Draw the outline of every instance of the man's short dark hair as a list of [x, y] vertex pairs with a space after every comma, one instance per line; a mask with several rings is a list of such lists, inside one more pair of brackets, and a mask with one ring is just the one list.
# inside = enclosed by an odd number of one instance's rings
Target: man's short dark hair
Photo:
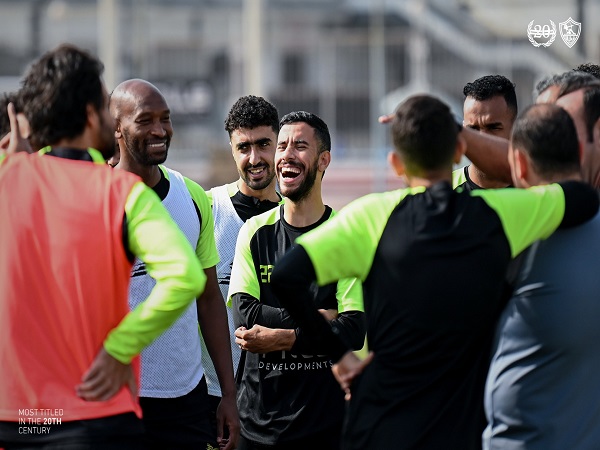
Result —
[[392, 140], [395, 148], [400, 154], [407, 169], [413, 173], [417, 173], [424, 170], [428, 171], [442, 169], [451, 167], [456, 148], [458, 129], [456, 122], [448, 106], [437, 98], [426, 95], [417, 95], [409, 98], [399, 105], [394, 114], [391, 127], [392, 133]]
[[511, 112], [516, 116], [518, 109], [517, 100], [515, 90], [515, 84], [505, 77], [501, 75], [488, 75], [477, 79], [474, 81], [465, 85], [463, 89], [463, 93], [465, 97], [471, 97], [478, 101], [483, 101], [488, 100], [496, 96], [502, 96]]
[[5, 93], [0, 97], [0, 138], [10, 132], [10, 123], [7, 108], [9, 103], [13, 103], [16, 112], [20, 112], [19, 96], [19, 92], [11, 92]]
[[598, 79], [600, 79], [600, 66], [596, 64], [589, 62], [581, 64], [574, 69], [572, 70], [575, 71], [584, 72], [589, 74], [593, 76]]
[[103, 65], [96, 57], [72, 45], [64, 44], [46, 53], [30, 67], [25, 76], [21, 92], [21, 101], [24, 113], [30, 124], [31, 130], [30, 140], [34, 148], [52, 145], [60, 140], [73, 138], [81, 134], [85, 129], [87, 117], [87, 105], [91, 105], [99, 112], [104, 106], [105, 99], [101, 77], [103, 70]]
[[278, 112], [275, 106], [262, 97], [252, 95], [248, 95], [238, 99], [231, 108], [225, 121], [225, 129], [230, 137], [234, 130], [242, 128], [253, 129], [262, 126], [270, 126], [276, 135], [279, 131], [279, 117]]
[[584, 93], [583, 101], [584, 111], [584, 117], [586, 128], [586, 133], [588, 142], [593, 142], [593, 132], [595, 124], [600, 118], [600, 87], [593, 87], [588, 89]]
[[331, 150], [331, 138], [327, 124], [319, 117], [315, 114], [304, 111], [298, 111], [294, 112], [291, 112], [282, 117], [279, 124], [280, 128], [286, 124], [302, 122], [307, 124], [315, 130], [315, 135], [319, 144], [319, 153]]
[[560, 74], [556, 74], [546, 77], [541, 80], [536, 84], [534, 89], [533, 94], [534, 99], [537, 99], [544, 91], [553, 86], [558, 86], [560, 83], [565, 73]]
[[557, 98], [559, 98], [573, 92], [586, 87], [592, 87], [596, 86], [600, 87], [600, 80], [596, 78], [588, 73], [575, 71], [569, 71], [564, 73], [563, 73], [558, 84], [559, 88]]
[[542, 177], [551, 177], [562, 174], [569, 174], [580, 170], [580, 159], [577, 132], [573, 121], [569, 114], [562, 108], [553, 104], [539, 104], [529, 106], [518, 117], [513, 126], [511, 137], [511, 143], [513, 147], [518, 149], [528, 155], [535, 171]]

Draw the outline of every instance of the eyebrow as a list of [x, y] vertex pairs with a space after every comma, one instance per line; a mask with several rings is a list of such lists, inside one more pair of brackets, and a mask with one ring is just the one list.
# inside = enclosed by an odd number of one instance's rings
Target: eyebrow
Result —
[[254, 141], [242, 141], [238, 143], [237, 142], [236, 148], [240, 148], [244, 146], [248, 146], [258, 144], [262, 144], [271, 142], [271, 139], [267, 137], [263, 137], [265, 138], [261, 138]]
[[[138, 119], [142, 117], [150, 116], [155, 115], [150, 111], [146, 110], [146, 111], [143, 110], [133, 116], [135, 117], [133, 118]], [[172, 114], [171, 113], [170, 109], [166, 109], [157, 114], [160, 116], [168, 115]]]
[[488, 128], [502, 126], [502, 122], [501, 122], [497, 121], [499, 122], [494, 122], [482, 124], [484, 128]]
[[[299, 139], [292, 142], [297, 145], [300, 144], [309, 145], [308, 141], [302, 140], [303, 139]], [[283, 140], [281, 141], [280, 141], [276, 144], [278, 145], [282, 144], [286, 142], [287, 141]]]

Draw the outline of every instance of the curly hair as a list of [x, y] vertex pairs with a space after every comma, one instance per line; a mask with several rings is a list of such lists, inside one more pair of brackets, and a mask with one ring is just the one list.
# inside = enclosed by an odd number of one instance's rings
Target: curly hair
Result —
[[515, 90], [515, 84], [505, 77], [501, 75], [488, 75], [477, 79], [474, 81], [465, 85], [463, 89], [463, 93], [465, 97], [471, 97], [478, 101], [484, 101], [496, 96], [503, 96], [507, 105], [515, 117], [518, 111], [517, 100]]
[[105, 106], [104, 92], [101, 77], [104, 68], [99, 59], [72, 45], [64, 44], [45, 54], [30, 67], [24, 78], [21, 93], [21, 101], [24, 113], [29, 121], [31, 129], [30, 139], [33, 146], [39, 148], [48, 145], [53, 145], [62, 139], [71, 139], [81, 134], [85, 128], [87, 117], [87, 105], [92, 105], [98, 112]]
[[234, 130], [242, 128], [253, 129], [262, 126], [270, 126], [276, 134], [279, 132], [279, 119], [278, 112], [275, 106], [263, 98], [249, 94], [238, 99], [231, 108], [225, 121], [225, 129], [230, 137]]
[[600, 66], [596, 64], [589, 62], [581, 64], [580, 65], [576, 67], [573, 71], [584, 72], [589, 74], [595, 77], [596, 78], [600, 79]]

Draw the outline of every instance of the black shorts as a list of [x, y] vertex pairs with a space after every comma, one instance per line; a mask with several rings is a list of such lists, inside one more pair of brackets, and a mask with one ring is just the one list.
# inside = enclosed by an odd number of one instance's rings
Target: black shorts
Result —
[[305, 437], [295, 440], [273, 445], [262, 444], [255, 442], [249, 440], [240, 435], [238, 442], [237, 450], [304, 450], [308, 449], [331, 450], [339, 450], [341, 445], [341, 423], [339, 425]]
[[205, 378], [203, 377], [197, 386], [189, 393], [181, 397], [173, 398], [160, 398], [140, 397], [140, 404], [143, 414], [143, 421], [146, 432], [146, 444], [149, 449], [164, 450], [174, 449], [181, 450], [192, 449], [196, 450], [209, 448], [208, 444], [216, 441], [216, 437], [212, 436], [209, 418], [209, 402]]
[[10, 450], [142, 450], [146, 448], [144, 442], [144, 429], [141, 420], [133, 413], [126, 413], [102, 418], [64, 422], [59, 425], [50, 425], [50, 432], [46, 434], [24, 434], [18, 429], [24, 426], [14, 422], [0, 422], [0, 448]]

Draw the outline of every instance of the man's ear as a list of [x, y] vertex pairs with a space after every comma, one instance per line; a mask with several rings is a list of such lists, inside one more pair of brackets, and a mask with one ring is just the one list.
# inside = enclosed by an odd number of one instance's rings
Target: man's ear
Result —
[[17, 113], [16, 117], [21, 135], [24, 139], [28, 139], [30, 137], [31, 131], [29, 122], [25, 115], [22, 113]]
[[530, 173], [530, 161], [525, 153], [517, 149], [513, 149], [515, 169], [515, 175], [518, 181], [519, 180], [521, 185], [529, 186], [530, 184], [528, 180]]
[[397, 175], [401, 176], [405, 174], [405, 166], [400, 156], [396, 151], [392, 150], [393, 151], [388, 152], [387, 159], [389, 164]]
[[325, 171], [328, 167], [331, 161], [331, 152], [329, 151], [323, 151], [323, 152], [319, 154], [318, 163], [318, 170], [321, 172], [325, 172]]
[[459, 164], [466, 152], [467, 146], [466, 141], [461, 133], [460, 132], [457, 136], [457, 138], [456, 147], [454, 156], [453, 161], [454, 164]]
[[[600, 153], [600, 117], [595, 123], [592, 129], [593, 149], [594, 152], [599, 151]], [[583, 153], [583, 149], [581, 145], [580, 146], [580, 160]]]
[[117, 140], [122, 138], [122, 134], [120, 121], [117, 119], [115, 119], [115, 129], [114, 136]]

